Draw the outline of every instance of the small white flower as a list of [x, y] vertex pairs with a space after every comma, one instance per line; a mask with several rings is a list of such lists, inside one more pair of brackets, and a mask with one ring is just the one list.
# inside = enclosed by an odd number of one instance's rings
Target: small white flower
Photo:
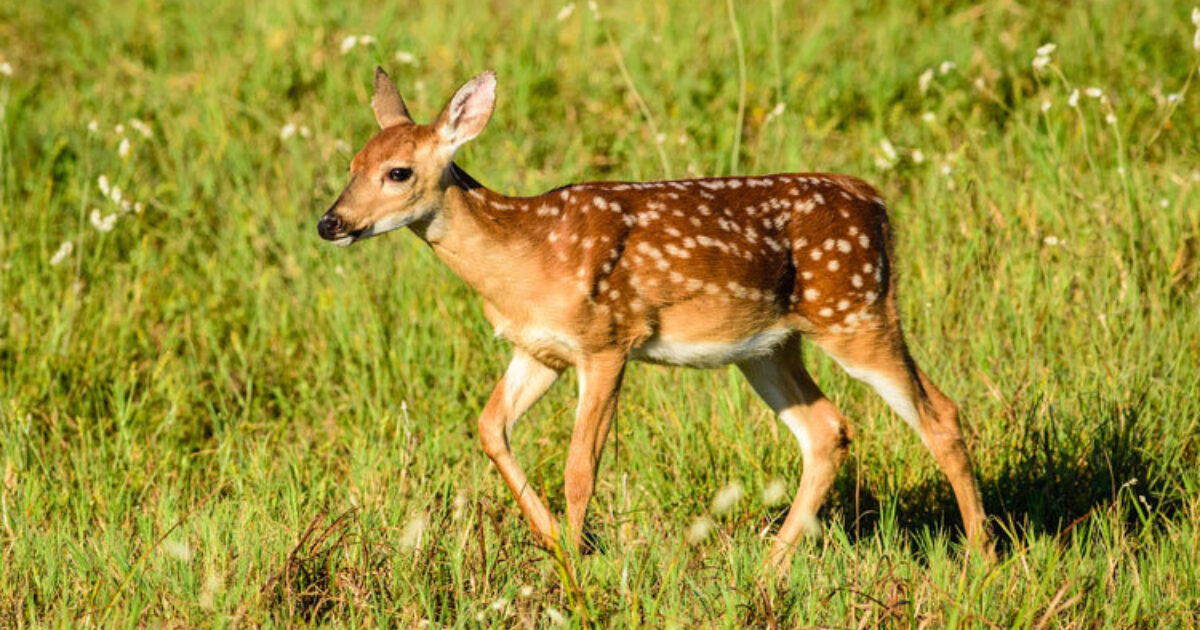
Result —
[[763, 488], [762, 495], [762, 500], [763, 504], [769, 506], [777, 504], [785, 498], [786, 494], [786, 485], [782, 480], [776, 479], [770, 482]]
[[1200, 7], [1193, 7], [1191, 14], [1191, 21], [1195, 26], [1200, 27]]
[[565, 625], [567, 621], [564, 614], [553, 607], [547, 607], [544, 612], [551, 625]]
[[919, 90], [922, 95], [926, 94], [931, 84], [934, 77], [934, 70], [930, 68], [922, 72], [918, 79], [918, 84]]
[[589, 0], [588, 5], [589, 10], [595, 20], [601, 20], [601, 14], [597, 3], [593, 0]]
[[934, 123], [936, 120], [936, 115], [932, 112], [924, 112], [922, 115], [922, 119], [925, 123], [930, 124]]
[[510, 603], [508, 599], [503, 597], [499, 597], [492, 602], [489, 607], [493, 610], [498, 612], [502, 611], [506, 609]]
[[742, 498], [744, 491], [740, 483], [736, 480], [731, 482], [723, 488], [717, 492], [712, 501], [711, 509], [714, 514], [720, 514], [729, 510]]
[[358, 44], [364, 46], [368, 46], [376, 43], [375, 37], [370, 35], [361, 35], [358, 39]]
[[1085, 94], [1089, 97], [1094, 99], [1098, 99], [1103, 97], [1103, 92], [1100, 88], [1096, 87], [1090, 87], [1085, 90]]
[[556, 20], [560, 22], [564, 21], [570, 17], [573, 13], [575, 9], [575, 3], [570, 3], [561, 8], [556, 17]]
[[118, 187], [114, 186], [111, 191], [109, 196], [111, 200], [115, 203], [119, 205], [124, 201], [123, 194], [122, 190]]
[[940, 169], [940, 173], [944, 176], [948, 177], [952, 174], [953, 170], [952, 165], [948, 162], [942, 164]]
[[138, 214], [142, 213], [144, 209], [144, 205], [140, 202], [133, 203], [132, 210], [133, 212]]
[[665, 143], [667, 139], [667, 134], [659, 132], [661, 133], [656, 134], [655, 139], [655, 143], [661, 145]]
[[128, 138], [122, 138], [118, 148], [118, 154], [122, 159], [127, 158], [130, 152], [131, 146], [130, 142]]
[[1039, 56], [1034, 57], [1032, 64], [1033, 69], [1039, 72], [1048, 66], [1050, 62], [1050, 58], [1047, 56]]
[[93, 209], [89, 217], [90, 222], [94, 228], [103, 233], [111, 231], [114, 227], [117, 216], [115, 213], [104, 216], [98, 209]]
[[138, 119], [130, 119], [130, 126], [135, 130], [148, 139], [153, 137], [153, 132], [149, 126], [145, 122]]
[[1165, 208], [1163, 209], [1168, 208], [1170, 204], [1169, 200], [1164, 198], [1160, 200], [1160, 207]]
[[1068, 105], [1073, 108], [1077, 107], [1080, 95], [1079, 90], [1077, 89], [1073, 89], [1068, 98]]
[[887, 160], [894, 162], [898, 156], [894, 147], [890, 141], [885, 137], [880, 144], [880, 148]]
[[343, 39], [340, 45], [340, 50], [343, 55], [347, 54], [352, 49], [358, 44], [358, 36], [350, 35]]
[[940, 75], [946, 75], [957, 67], [956, 63], [947, 60], [942, 62], [939, 66], [938, 71]]
[[8, 76], [12, 76], [14, 71], [12, 66], [10, 62], [6, 61], [0, 63], [0, 75]]
[[310, 137], [311, 133], [310, 129], [306, 125], [301, 125], [298, 129], [299, 135], [304, 138]]
[[1167, 104], [1178, 104], [1182, 102], [1182, 95], [1179, 93], [1172, 93], [1166, 96]]
[[296, 134], [297, 128], [295, 124], [291, 123], [287, 123], [281, 128], [279, 136], [281, 140], [286, 140], [290, 138]]
[[1060, 244], [1060, 240], [1055, 236], [1051, 235], [1043, 238], [1043, 243], [1049, 246], [1056, 246]]
[[89, 132], [93, 133], [97, 133], [99, 128], [98, 122], [94, 119], [88, 123], [87, 128]]
[[422, 514], [418, 513], [410, 519], [402, 531], [399, 542], [401, 548], [411, 550], [419, 547], [424, 533], [428, 525], [428, 519]]
[[919, 164], [923, 163], [925, 160], [925, 156], [920, 149], [913, 149], [911, 152], [911, 158], [914, 163]]
[[520, 588], [518, 592], [518, 596], [524, 599], [530, 598], [534, 593], [534, 587], [527, 585], [525, 585]]
[[1046, 43], [1036, 49], [1037, 56], [1048, 56], [1053, 53], [1056, 49], [1056, 45], [1052, 43]]
[[1118, 121], [1116, 115], [1113, 113], [1108, 113], [1105, 118], [1106, 123], [1110, 125], [1116, 125]]
[[1052, 103], [1049, 99], [1044, 99], [1040, 105], [1040, 110], [1044, 113], [1049, 111], [1052, 107]]
[[97, 178], [97, 182], [98, 186], [101, 191], [107, 198], [111, 193], [111, 188], [109, 180], [107, 176], [102, 174]]
[[776, 118], [782, 116], [786, 108], [786, 104], [783, 102], [778, 102], [775, 106], [764, 118], [764, 125]]
[[121, 135], [125, 133], [125, 126], [119, 123], [114, 126], [114, 134]]
[[1197, 29], [1194, 35], [1193, 42], [1193, 49], [1200, 52], [1200, 28]]
[[181, 562], [189, 562], [192, 558], [192, 549], [186, 542], [177, 540], [168, 540], [163, 542], [161, 547], [163, 552]]
[[402, 64], [409, 65], [417, 65], [417, 57], [412, 53], [408, 51], [397, 51], [394, 56], [395, 61]]
[[64, 241], [50, 259], [49, 264], [52, 266], [56, 266], [63, 262], [72, 252], [74, 247], [72, 241]]
[[714, 524], [712, 520], [706, 516], [700, 516], [691, 525], [688, 530], [686, 536], [687, 541], [692, 544], [697, 544], [707, 538]]

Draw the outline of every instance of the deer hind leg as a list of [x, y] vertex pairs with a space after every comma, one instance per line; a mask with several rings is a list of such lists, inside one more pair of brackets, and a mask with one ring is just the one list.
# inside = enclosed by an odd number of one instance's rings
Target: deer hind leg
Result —
[[834, 481], [845, 457], [850, 438], [848, 424], [830, 400], [822, 393], [805, 368], [802, 359], [800, 337], [792, 338], [771, 356], [743, 362], [738, 365], [756, 392], [778, 415], [799, 441], [803, 456], [803, 470], [799, 487], [785, 521], [777, 533], [769, 557], [769, 562], [779, 573], [786, 573], [797, 541], [801, 535], [817, 536], [821, 530], [817, 513]]
[[560, 372], [538, 361], [518, 348], [501, 382], [496, 386], [478, 421], [480, 437], [483, 449], [498, 469], [516, 499], [534, 534], [544, 545], [553, 546], [557, 540], [557, 526], [555, 520], [528, 482], [510, 447], [509, 434], [516, 422], [549, 388], [556, 380]]
[[963, 438], [956, 404], [935, 386], [926, 374], [919, 369], [908, 351], [892, 308], [887, 309], [894, 314], [880, 319], [888, 323], [879, 328], [851, 333], [819, 336], [813, 340], [853, 377], [871, 386], [918, 434], [951, 484], [962, 516], [969, 544], [987, 557], [993, 554], [986, 526], [986, 518], [978, 485], [972, 470], [969, 455]]

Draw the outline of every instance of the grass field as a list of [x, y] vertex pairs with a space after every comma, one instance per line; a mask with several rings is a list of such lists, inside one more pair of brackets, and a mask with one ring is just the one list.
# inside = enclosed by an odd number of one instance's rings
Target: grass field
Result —
[[[712, 2], [544, 3], [270, 3], [62, 2], [0, 4], [0, 627], [308, 625], [428, 627], [1184, 627], [1200, 625], [1200, 98], [1195, 15], [1189, 2]], [[825, 170], [859, 174], [883, 190], [898, 228], [902, 316], [919, 362], [963, 407], [974, 459], [1002, 552], [996, 565], [967, 561], [951, 491], [917, 438], [876, 397], [814, 352], [809, 367], [857, 428], [851, 455], [828, 503], [826, 536], [799, 551], [788, 586], [764, 580], [761, 564], [786, 507], [764, 489], [795, 491], [802, 463], [798, 446], [733, 369], [692, 371], [633, 366], [588, 521], [604, 549], [593, 556], [557, 558], [535, 546], [506, 487], [478, 446], [474, 420], [509, 357], [470, 292], [413, 236], [401, 232], [340, 251], [319, 240], [314, 223], [342, 187], [351, 155], [376, 129], [368, 104], [374, 64], [389, 68], [417, 119], [430, 119], [460, 83], [487, 67], [499, 73], [498, 113], [458, 163], [496, 191], [529, 194], [574, 181]], [[574, 389], [567, 378], [515, 430], [515, 451], [553, 510], [562, 511], [562, 468], [573, 417]], [[713, 497], [731, 486], [744, 490], [730, 508], [714, 510]]]

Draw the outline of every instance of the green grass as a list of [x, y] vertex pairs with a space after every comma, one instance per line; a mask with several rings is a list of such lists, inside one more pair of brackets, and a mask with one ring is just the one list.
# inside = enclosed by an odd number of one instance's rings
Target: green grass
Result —
[[[277, 625], [550, 627], [559, 615], [574, 626], [1179, 627], [1200, 624], [1200, 314], [1200, 104], [1189, 2], [753, 2], [730, 6], [657, 0], [558, 15], [562, 3], [494, 3], [470, 11], [458, 3], [117, 3], [12, 2], [0, 6], [0, 56], [13, 70], [0, 78], [0, 627]], [[389, 67], [416, 117], [428, 120], [461, 82], [488, 67], [499, 73], [499, 108], [485, 133], [459, 155], [462, 166], [502, 193], [532, 193], [577, 180], [824, 170], [861, 174], [885, 192], [898, 228], [903, 318], [919, 361], [964, 408], [973, 456], [1003, 552], [993, 567], [964, 561], [954, 499], [929, 454], [879, 400], [814, 353], [813, 373], [857, 427], [852, 453], [828, 504], [826, 536], [798, 554], [789, 587], [762, 581], [761, 562], [786, 506], [761, 504], [760, 489], [778, 478], [794, 491], [802, 465], [798, 447], [732, 368], [705, 372], [633, 366], [589, 521], [604, 552], [557, 560], [535, 547], [505, 486], [477, 445], [473, 421], [508, 358], [470, 292], [413, 237], [399, 233], [339, 251], [318, 240], [314, 222], [340, 190], [351, 153], [375, 131], [368, 100], [373, 65]], [[554, 509], [562, 510], [561, 472], [572, 421], [573, 387], [559, 384], [515, 431], [515, 451]], [[118, 216], [110, 233], [93, 228], [89, 216], [119, 211], [97, 185], [101, 175], [145, 210]], [[729, 513], [708, 516], [712, 495], [735, 480], [747, 494]], [[706, 515], [715, 523], [707, 538], [689, 544], [687, 529]], [[1031, 68], [1036, 47], [1057, 43], [1045, 74]], [[370, 34], [378, 42], [340, 52], [343, 37]], [[1067, 104], [1071, 91], [1095, 86], [1106, 96]], [[73, 251], [49, 264], [65, 240]]]

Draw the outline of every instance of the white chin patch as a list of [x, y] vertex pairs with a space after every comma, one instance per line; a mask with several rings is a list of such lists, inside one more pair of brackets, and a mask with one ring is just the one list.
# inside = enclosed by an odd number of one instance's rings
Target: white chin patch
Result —
[[339, 247], [347, 247], [352, 244], [355, 240], [355, 236], [345, 236], [332, 241], [331, 243]]

